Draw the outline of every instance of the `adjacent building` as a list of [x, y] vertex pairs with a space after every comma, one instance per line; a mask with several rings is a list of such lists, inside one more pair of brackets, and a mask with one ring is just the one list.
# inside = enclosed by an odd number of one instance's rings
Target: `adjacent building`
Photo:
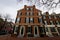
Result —
[[18, 37], [49, 37], [60, 36], [60, 14], [54, 14], [56, 13], [49, 14], [48, 12], [42, 13], [42, 11], [37, 9], [36, 9], [35, 5], [31, 6], [27, 6], [25, 5], [23, 9], [17, 11], [17, 14], [14, 28], [14, 34]]

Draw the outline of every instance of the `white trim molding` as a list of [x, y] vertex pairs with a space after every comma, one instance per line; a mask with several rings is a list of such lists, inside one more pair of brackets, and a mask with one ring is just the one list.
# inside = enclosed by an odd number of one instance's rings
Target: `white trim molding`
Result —
[[60, 27], [60, 25], [57, 25], [57, 27]]
[[45, 25], [45, 27], [55, 27], [55, 25]]
[[[39, 37], [38, 27], [39, 26], [34, 26], [34, 37]], [[37, 34], [35, 34], [35, 27], [37, 28]]]
[[[25, 26], [20, 26], [20, 30], [19, 35], [21, 37], [23, 37], [25, 32]], [[21, 31], [23, 27], [23, 34], [21, 34]]]

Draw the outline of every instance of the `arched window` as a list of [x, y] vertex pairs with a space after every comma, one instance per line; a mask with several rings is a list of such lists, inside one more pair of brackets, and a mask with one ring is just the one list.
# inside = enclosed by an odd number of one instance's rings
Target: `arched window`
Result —
[[34, 26], [34, 37], [38, 37], [39, 36], [38, 27], [39, 26]]
[[18, 29], [18, 25], [16, 25], [14, 30], [14, 34], [17, 34]]
[[25, 32], [25, 26], [20, 26], [20, 35], [19, 33], [20, 37], [23, 37]]

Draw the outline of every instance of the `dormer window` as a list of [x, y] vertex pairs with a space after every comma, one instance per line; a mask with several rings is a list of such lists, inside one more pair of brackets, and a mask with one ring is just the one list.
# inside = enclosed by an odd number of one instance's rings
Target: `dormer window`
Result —
[[29, 16], [29, 12], [27, 12], [26, 15]]
[[33, 9], [34, 8], [30, 8], [32, 12]]
[[26, 9], [29, 10], [29, 8]]

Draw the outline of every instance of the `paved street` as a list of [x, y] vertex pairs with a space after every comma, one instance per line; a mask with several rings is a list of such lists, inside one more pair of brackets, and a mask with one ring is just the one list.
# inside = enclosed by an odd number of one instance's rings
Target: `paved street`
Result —
[[43, 39], [50, 40], [60, 40], [60, 37], [53, 37], [47, 38], [49, 37], [45, 37], [41, 38], [43, 37], [39, 38], [35, 39], [36, 38], [23, 38], [11, 37], [11, 35], [0, 35], [0, 40], [23, 40], [21, 39], [26, 40], [32, 40], [30, 39], [37, 40], [45, 40]]

